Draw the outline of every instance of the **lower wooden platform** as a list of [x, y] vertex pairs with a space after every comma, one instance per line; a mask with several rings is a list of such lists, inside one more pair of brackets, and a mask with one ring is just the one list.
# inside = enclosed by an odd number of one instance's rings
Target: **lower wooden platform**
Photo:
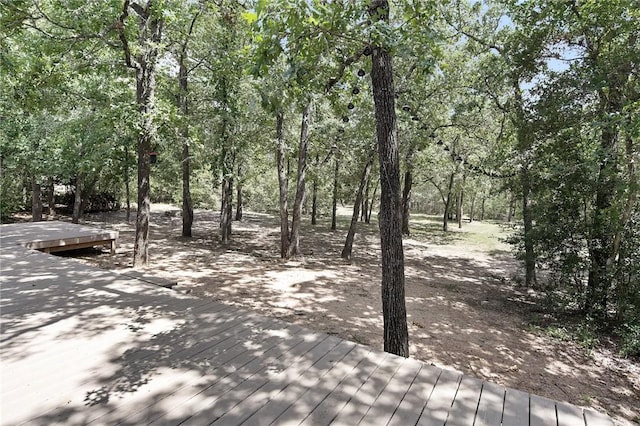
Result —
[[55, 257], [26, 248], [20, 226], [0, 227], [1, 266], [0, 291], [0, 425], [116, 425], [162, 424], [167, 425], [407, 425], [613, 425], [610, 419], [600, 413], [512, 389], [368, 347], [229, 306], [218, 301], [198, 299], [127, 276], [77, 263], [72, 259]]

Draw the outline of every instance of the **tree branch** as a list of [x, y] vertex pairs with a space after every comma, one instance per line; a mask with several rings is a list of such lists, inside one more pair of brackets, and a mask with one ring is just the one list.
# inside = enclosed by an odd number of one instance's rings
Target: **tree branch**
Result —
[[131, 53], [129, 45], [125, 33], [125, 20], [129, 17], [129, 12], [130, 0], [124, 0], [123, 5], [122, 12], [119, 18], [119, 20], [116, 26], [123, 49], [125, 57], [125, 62], [127, 67], [137, 70], [139, 69], [139, 65], [133, 62], [131, 58]]

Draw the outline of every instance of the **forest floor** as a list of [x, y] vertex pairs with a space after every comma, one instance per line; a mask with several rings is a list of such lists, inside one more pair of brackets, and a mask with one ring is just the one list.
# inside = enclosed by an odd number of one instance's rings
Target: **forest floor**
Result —
[[[640, 424], [640, 364], [636, 361], [619, 357], [606, 341], [591, 349], [568, 337], [545, 307], [543, 297], [518, 285], [520, 272], [509, 246], [500, 240], [510, 229], [498, 224], [485, 222], [464, 223], [461, 231], [452, 223], [450, 232], [444, 233], [438, 218], [421, 215], [411, 215], [412, 236], [404, 241], [407, 303], [411, 356], [440, 367], [452, 369], [507, 386], [606, 412], [620, 425]], [[301, 243], [302, 256], [292, 262], [279, 259], [279, 223], [276, 216], [247, 212], [242, 221], [233, 223], [233, 241], [225, 248], [217, 240], [217, 214], [203, 210], [196, 211], [192, 239], [181, 238], [181, 219], [175, 206], [154, 205], [150, 235], [150, 273], [179, 282], [176, 290], [234, 305], [377, 348], [383, 347], [380, 284], [380, 253], [377, 223], [359, 224], [351, 261], [343, 261], [340, 256], [350, 218], [349, 209], [341, 209], [337, 231], [331, 232], [326, 217], [313, 227], [308, 223], [303, 224]], [[124, 212], [87, 216], [86, 222], [120, 231], [119, 247], [113, 256], [103, 252], [86, 252], [75, 255], [84, 261], [108, 269], [131, 268], [135, 219], [127, 223]]]

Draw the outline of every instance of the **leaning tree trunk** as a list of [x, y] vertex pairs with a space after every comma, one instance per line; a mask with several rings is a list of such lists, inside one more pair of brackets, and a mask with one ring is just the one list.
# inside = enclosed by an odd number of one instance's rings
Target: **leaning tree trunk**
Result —
[[[395, 93], [393, 79], [392, 57], [385, 47], [375, 46], [372, 53], [372, 70], [371, 79], [375, 109], [376, 129], [380, 167], [381, 194], [380, 199], [380, 227], [382, 262], [382, 299], [384, 330], [384, 351], [405, 357], [409, 356], [408, 328], [406, 315], [404, 263], [401, 222], [401, 195], [395, 103]], [[369, 14], [376, 20], [389, 21], [389, 4], [387, 0], [371, 0]]]
[[373, 152], [369, 157], [365, 166], [358, 190], [356, 194], [356, 198], [354, 204], [352, 217], [349, 229], [341, 255], [342, 258], [348, 260], [352, 258], [352, 248], [357, 226], [357, 224], [360, 214], [360, 209], [362, 202], [365, 187], [368, 181], [374, 158]]
[[32, 177], [32, 221], [35, 222], [42, 221], [43, 208], [42, 201], [42, 192], [40, 183], [38, 183], [36, 177]]
[[279, 205], [280, 227], [280, 252], [281, 258], [286, 258], [289, 245], [288, 203], [288, 199], [287, 158], [287, 151], [283, 133], [284, 113], [280, 108], [276, 114], [276, 127], [277, 153], [276, 157], [278, 177], [279, 187]]
[[299, 242], [302, 214], [302, 208], [305, 196], [305, 178], [307, 166], [307, 157], [309, 137], [308, 136], [310, 117], [311, 102], [308, 102], [303, 111], [299, 144], [296, 195], [293, 210], [291, 230], [289, 241], [289, 245], [286, 258], [290, 258], [300, 254]]
[[331, 230], [336, 230], [337, 224], [337, 204], [338, 186], [339, 164], [337, 156], [334, 161], [334, 177], [333, 182], [332, 205], [332, 219]]
[[220, 240], [222, 244], [228, 244], [231, 238], [232, 226], [233, 180], [233, 176], [225, 174], [222, 179], [221, 198], [222, 198], [221, 207], [220, 230]]
[[[317, 223], [317, 199], [318, 183], [317, 172], [313, 179], [312, 194], [312, 202], [311, 221], [311, 225], [315, 226]], [[315, 159], [315, 164], [319, 166], [319, 157], [317, 153]]]
[[367, 217], [365, 223], [369, 224], [371, 219], [373, 207], [374, 207], [378, 185], [376, 184], [375, 188], [374, 186], [374, 191], [370, 201], [369, 208], [367, 215]]

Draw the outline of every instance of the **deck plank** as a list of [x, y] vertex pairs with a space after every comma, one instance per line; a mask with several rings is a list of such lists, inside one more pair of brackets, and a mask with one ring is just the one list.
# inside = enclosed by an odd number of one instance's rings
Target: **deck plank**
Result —
[[485, 381], [483, 384], [476, 416], [475, 425], [480, 426], [485, 426], [500, 425], [501, 423], [504, 404], [505, 387]]
[[397, 359], [400, 364], [398, 369], [393, 377], [387, 384], [383, 390], [371, 406], [371, 407], [359, 424], [368, 425], [386, 425], [390, 420], [396, 410], [398, 409], [401, 402], [415, 379], [421, 368], [421, 363], [415, 361], [410, 359]]
[[389, 426], [396, 426], [415, 425], [418, 421], [423, 410], [433, 392], [436, 383], [443, 370], [429, 365], [423, 364], [421, 369], [414, 380], [409, 390], [400, 403], [399, 407], [394, 413], [389, 423]]
[[443, 426], [445, 423], [457, 392], [462, 375], [459, 373], [447, 370], [442, 370], [437, 382], [429, 399], [424, 409], [418, 422], [418, 426]]
[[611, 418], [601, 413], [591, 410], [585, 409], [584, 414], [586, 426], [613, 426], [613, 422]]
[[530, 417], [529, 412], [529, 408], [530, 402], [528, 393], [513, 389], [507, 388], [506, 390], [503, 417], [503, 426], [528, 426]]
[[446, 421], [447, 425], [465, 426], [466, 425], [473, 426], [475, 420], [482, 389], [482, 381], [468, 376], [463, 376], [448, 417]]
[[585, 426], [585, 421], [582, 409], [578, 407], [564, 403], [560, 402], [556, 402], [556, 406], [558, 422], [558, 426]]
[[542, 397], [531, 395], [530, 398], [530, 426], [558, 426], [555, 401]]

